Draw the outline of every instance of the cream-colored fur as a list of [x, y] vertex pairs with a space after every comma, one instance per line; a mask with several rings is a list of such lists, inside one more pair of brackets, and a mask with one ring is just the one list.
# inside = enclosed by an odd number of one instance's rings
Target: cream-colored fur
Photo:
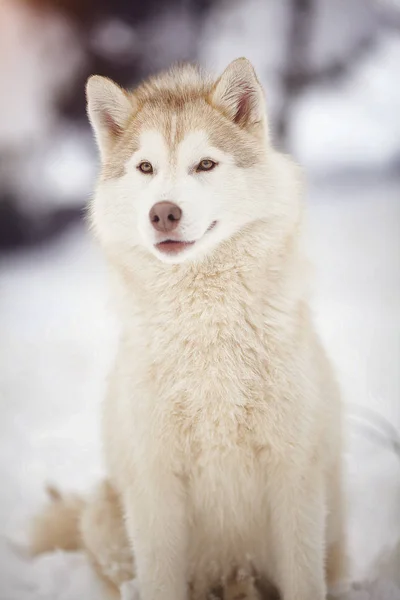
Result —
[[[108, 474], [121, 504], [132, 549], [142, 600], [186, 600], [190, 581], [196, 600], [239, 566], [278, 587], [282, 600], [324, 600], [328, 585], [336, 585], [345, 578], [345, 543], [341, 467], [341, 410], [338, 390], [328, 361], [313, 327], [307, 299], [307, 268], [301, 249], [302, 209], [300, 176], [292, 161], [274, 150], [269, 139], [262, 89], [250, 64], [243, 58], [231, 64], [216, 83], [189, 67], [181, 67], [150, 81], [129, 95], [107, 79], [93, 78], [88, 83], [88, 111], [101, 150], [102, 172], [90, 210], [91, 225], [112, 269], [122, 332], [104, 409], [104, 446]], [[179, 204], [183, 215], [174, 239], [195, 242], [176, 255], [165, 254], [158, 244], [162, 240], [149, 221], [150, 208], [162, 199]], [[199, 172], [196, 166], [205, 158], [217, 164], [210, 172]], [[151, 175], [140, 172], [141, 161], [149, 161], [153, 168]]]
[[[127, 534], [119, 498], [109, 481], [102, 481], [87, 499], [74, 494], [62, 494], [54, 488], [48, 488], [49, 501], [44, 508], [33, 520], [30, 533], [30, 550], [32, 556], [61, 549], [69, 551], [84, 550], [96, 571], [105, 585], [105, 591], [113, 598], [119, 598], [121, 586], [135, 578], [133, 555]], [[259, 600], [261, 596], [253, 572], [234, 568], [227, 579], [222, 578], [208, 591], [207, 600]], [[190, 594], [194, 596], [194, 591], [191, 585]], [[268, 595], [274, 592], [267, 589]], [[275, 596], [267, 596], [273, 600]]]
[[84, 550], [112, 596], [118, 597], [120, 585], [134, 577], [133, 557], [127, 536], [121, 508], [118, 497], [108, 480], [98, 485], [91, 495], [87, 498], [83, 498], [75, 494], [62, 494], [51, 487], [49, 501], [44, 508], [33, 520], [30, 532], [30, 551], [33, 556], [60, 549], [70, 551]]
[[47, 489], [50, 500], [42, 512], [35, 516], [31, 524], [29, 535], [30, 545], [30, 553], [34, 556], [44, 553], [62, 549], [70, 551], [78, 550], [82, 547], [81, 538], [79, 530], [81, 515], [85, 505], [84, 499], [75, 494], [70, 494], [67, 496], [62, 496], [53, 486]]

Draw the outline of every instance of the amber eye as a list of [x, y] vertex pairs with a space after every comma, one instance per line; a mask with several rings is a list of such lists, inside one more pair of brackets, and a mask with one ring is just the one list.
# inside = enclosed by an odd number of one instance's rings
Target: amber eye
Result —
[[153, 172], [153, 168], [151, 163], [147, 161], [143, 161], [138, 165], [138, 168], [142, 173], [147, 174], [152, 174]]
[[197, 172], [202, 171], [209, 171], [213, 169], [217, 164], [217, 163], [209, 159], [203, 159], [198, 165], [196, 169]]

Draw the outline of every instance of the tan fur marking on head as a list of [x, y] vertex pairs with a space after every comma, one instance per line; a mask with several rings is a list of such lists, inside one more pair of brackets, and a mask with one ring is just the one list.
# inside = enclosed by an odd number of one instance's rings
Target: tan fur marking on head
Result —
[[171, 122], [170, 137], [170, 141], [171, 147], [175, 147], [174, 146], [176, 142], [177, 134], [177, 118], [178, 118], [176, 113], [171, 114]]
[[101, 173], [101, 179], [106, 180], [121, 177], [125, 171], [125, 164], [133, 154], [139, 148], [139, 142], [138, 135], [129, 135], [125, 132], [115, 146], [109, 157], [103, 165]]
[[199, 69], [191, 65], [183, 65], [149, 79], [132, 92], [138, 110], [133, 114], [124, 132], [116, 144], [111, 155], [103, 166], [102, 173], [102, 180], [123, 176], [125, 164], [133, 153], [138, 149], [140, 131], [152, 128], [159, 130], [165, 138], [172, 151], [190, 131], [203, 130], [208, 134], [211, 144], [227, 153], [232, 155], [237, 166], [243, 168], [248, 168], [260, 161], [263, 150], [260, 140], [244, 131], [230, 121], [218, 108], [213, 106], [209, 99], [214, 84], [211, 79], [203, 75]]

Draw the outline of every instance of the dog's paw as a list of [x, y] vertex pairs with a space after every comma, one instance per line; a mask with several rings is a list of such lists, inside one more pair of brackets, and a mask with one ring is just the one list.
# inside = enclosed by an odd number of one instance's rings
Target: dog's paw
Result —
[[225, 581], [223, 588], [223, 600], [260, 600], [260, 594], [256, 584], [254, 575], [250, 572], [243, 569], [235, 569], [230, 577]]

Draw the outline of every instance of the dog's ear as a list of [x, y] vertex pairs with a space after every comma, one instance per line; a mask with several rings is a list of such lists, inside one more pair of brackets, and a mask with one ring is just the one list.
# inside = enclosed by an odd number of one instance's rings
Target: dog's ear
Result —
[[261, 85], [258, 80], [252, 65], [246, 58], [239, 58], [230, 63], [216, 83], [211, 94], [211, 103], [217, 108], [222, 111], [225, 116], [235, 123], [244, 128], [249, 128], [266, 123], [265, 106], [264, 94]]
[[87, 109], [88, 116], [94, 132], [102, 159], [108, 154], [116, 140], [121, 136], [128, 121], [134, 109], [134, 104], [132, 99], [125, 91], [112, 81], [107, 78], [99, 76], [93, 76], [88, 79], [86, 87]]

